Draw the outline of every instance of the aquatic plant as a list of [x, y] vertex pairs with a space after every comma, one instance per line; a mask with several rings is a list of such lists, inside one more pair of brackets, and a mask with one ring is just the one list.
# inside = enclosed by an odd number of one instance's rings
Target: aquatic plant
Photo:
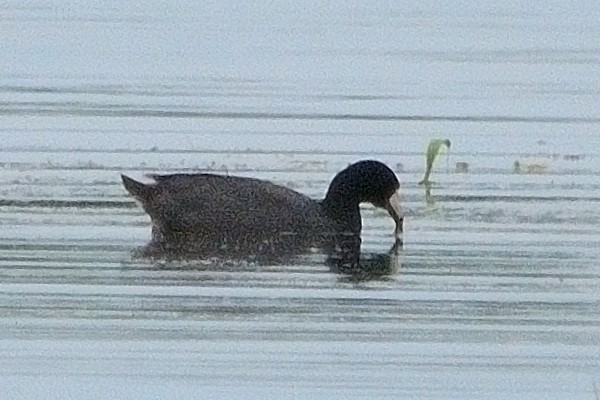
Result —
[[434, 138], [429, 142], [426, 153], [426, 169], [425, 174], [423, 180], [419, 182], [419, 185], [428, 184], [430, 175], [432, 171], [434, 162], [437, 157], [443, 149], [444, 145], [448, 150], [451, 145], [450, 139], [442, 139]]

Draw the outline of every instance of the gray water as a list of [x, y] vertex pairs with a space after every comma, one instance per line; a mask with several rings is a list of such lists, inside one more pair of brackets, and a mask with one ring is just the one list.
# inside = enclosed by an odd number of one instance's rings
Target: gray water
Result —
[[[3, 54], [0, 64], [0, 374], [4, 398], [166, 398], [481, 398], [599, 399], [600, 378], [600, 272], [598, 268], [600, 229], [600, 106], [598, 27], [600, 8], [595, 2], [524, 4], [520, 2], [345, 2], [114, 2], [53, 1], [41, 3], [9, 0], [0, 6], [0, 32]], [[118, 178], [121, 171], [142, 178], [145, 172], [212, 171], [267, 179], [322, 198], [333, 175], [352, 161], [377, 158], [395, 169], [402, 184], [407, 215], [404, 251], [392, 259], [393, 275], [355, 284], [329, 271], [319, 254], [306, 255], [292, 265], [263, 265], [212, 260], [156, 263], [133, 259], [131, 252], [150, 238], [149, 219], [124, 191]], [[382, 212], [363, 207], [363, 252], [384, 254], [392, 245], [393, 222]], [[437, 163], [430, 194], [417, 184], [424, 172], [424, 149], [432, 137], [450, 138], [453, 149]], [[469, 173], [456, 172], [457, 162], [469, 162]], [[524, 173], [513, 172], [514, 161], [520, 161]]]

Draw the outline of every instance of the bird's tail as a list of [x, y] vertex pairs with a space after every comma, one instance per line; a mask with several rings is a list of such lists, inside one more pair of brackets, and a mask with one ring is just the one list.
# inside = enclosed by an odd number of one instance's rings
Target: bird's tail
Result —
[[146, 203], [149, 199], [151, 195], [152, 191], [151, 187], [135, 180], [125, 175], [121, 175], [122, 181], [125, 188], [132, 196], [143, 203]]

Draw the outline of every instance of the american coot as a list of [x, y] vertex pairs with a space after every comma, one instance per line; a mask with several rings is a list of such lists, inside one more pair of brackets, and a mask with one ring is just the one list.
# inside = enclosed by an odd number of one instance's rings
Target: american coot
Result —
[[403, 216], [399, 193], [400, 184], [393, 171], [381, 162], [368, 160], [352, 164], [334, 176], [324, 200], [314, 200], [288, 188], [265, 181], [252, 178], [206, 174], [150, 175], [157, 183], [143, 184], [122, 174], [122, 181], [127, 191], [140, 202], [152, 220], [152, 240], [141, 252], [146, 256], [174, 255], [199, 256], [226, 255], [295, 254], [313, 247], [321, 248], [333, 253], [350, 253], [349, 262], [353, 264], [360, 248], [361, 216], [359, 210], [359, 203], [367, 202], [387, 210], [396, 223], [395, 234], [397, 244], [402, 242]]

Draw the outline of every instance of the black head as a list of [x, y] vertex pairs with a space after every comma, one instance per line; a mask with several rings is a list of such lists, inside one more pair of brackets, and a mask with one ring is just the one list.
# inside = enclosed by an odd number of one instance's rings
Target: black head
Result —
[[381, 162], [370, 160], [364, 160], [351, 165], [336, 175], [330, 185], [326, 198], [330, 201], [337, 203], [341, 203], [349, 201], [357, 204], [365, 202], [369, 202], [379, 207], [384, 207], [390, 197], [400, 188], [400, 184], [397, 178], [391, 169]]
[[371, 203], [375, 206], [386, 209], [390, 214], [396, 223], [396, 237], [401, 236], [403, 218], [398, 191], [400, 187], [400, 183], [393, 171], [382, 162], [371, 160], [366, 160], [352, 164], [336, 175], [331, 183], [324, 201], [325, 205], [334, 211], [338, 210], [344, 213], [357, 212], [359, 204], [366, 202]]

